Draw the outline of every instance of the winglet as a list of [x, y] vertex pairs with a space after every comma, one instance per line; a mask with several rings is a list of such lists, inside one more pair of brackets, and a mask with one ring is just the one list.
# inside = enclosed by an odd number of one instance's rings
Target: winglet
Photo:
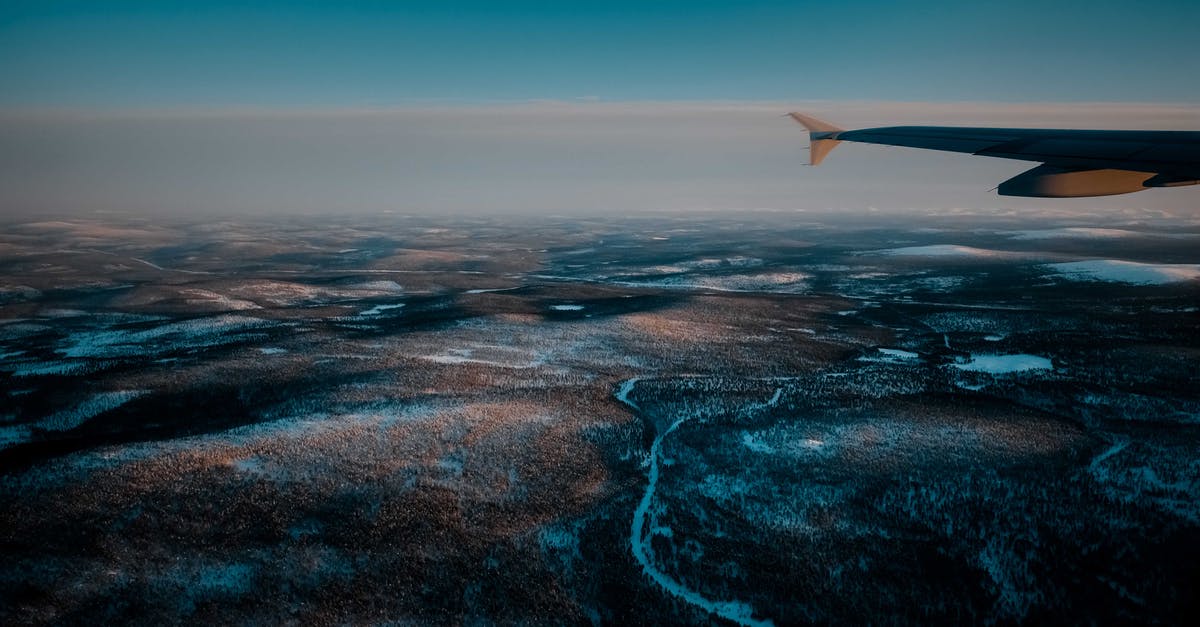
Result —
[[810, 116], [796, 112], [787, 114], [807, 129], [810, 134], [810, 165], [817, 166], [840, 142], [836, 136], [844, 129]]

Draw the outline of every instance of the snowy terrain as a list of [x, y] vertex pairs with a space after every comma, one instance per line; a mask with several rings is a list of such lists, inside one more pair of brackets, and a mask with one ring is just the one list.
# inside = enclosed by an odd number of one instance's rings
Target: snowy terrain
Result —
[[1074, 281], [1093, 281], [1125, 283], [1139, 285], [1160, 285], [1200, 279], [1200, 264], [1157, 264], [1108, 259], [1082, 261], [1052, 264], [1045, 266], [1063, 278]]

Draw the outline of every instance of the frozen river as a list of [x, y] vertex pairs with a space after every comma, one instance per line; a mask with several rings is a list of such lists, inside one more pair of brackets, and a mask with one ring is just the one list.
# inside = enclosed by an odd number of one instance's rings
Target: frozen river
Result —
[[[651, 543], [653, 531], [647, 533], [647, 527], [653, 528], [654, 517], [650, 512], [660, 476], [659, 460], [663, 440], [693, 416], [684, 416], [677, 419], [665, 430], [658, 434], [653, 441], [649, 455], [648, 483], [632, 519], [630, 537], [630, 545], [633, 556], [641, 565], [644, 573], [670, 594], [690, 604], [730, 621], [749, 626], [769, 626], [774, 624], [769, 620], [761, 620], [753, 618], [754, 610], [749, 604], [737, 601], [726, 601], [710, 599], [673, 578], [654, 563]], [[615, 395], [617, 399], [637, 412], [641, 408], [628, 398], [639, 378], [623, 381]]]

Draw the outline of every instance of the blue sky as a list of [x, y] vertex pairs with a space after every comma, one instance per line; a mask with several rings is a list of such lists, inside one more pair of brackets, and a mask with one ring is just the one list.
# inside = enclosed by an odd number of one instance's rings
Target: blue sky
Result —
[[36, 0], [0, 3], [0, 107], [122, 108], [254, 106], [280, 107], [383, 106], [428, 101], [465, 102], [591, 98], [610, 100], [831, 100], [1200, 102], [1200, 84], [1193, 67], [1200, 54], [1200, 3], [1194, 0], [885, 2], [674, 1], [436, 2], [179, 2], [172, 0], [128, 2]]
[[[667, 210], [902, 211], [948, 208], [1041, 210], [1043, 201], [999, 198], [991, 190], [1028, 163], [859, 145], [843, 147], [819, 168], [807, 168], [806, 134], [781, 114], [799, 108], [848, 127], [912, 124], [1200, 129], [1200, 2], [1159, 0], [896, 2], [659, 1], [439, 2], [237, 2], [0, 0], [0, 215], [78, 214], [101, 210], [184, 214], [366, 212], [626, 212]], [[1128, 197], [1055, 202], [1055, 210], [1131, 209], [1193, 213], [1199, 190], [1150, 190]]]

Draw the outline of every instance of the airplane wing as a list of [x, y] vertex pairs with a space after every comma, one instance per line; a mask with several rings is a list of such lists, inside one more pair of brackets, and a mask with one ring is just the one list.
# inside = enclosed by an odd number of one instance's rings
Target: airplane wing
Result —
[[905, 126], [846, 130], [801, 113], [789, 113], [791, 117], [810, 130], [811, 164], [818, 165], [841, 141], [848, 141], [939, 150], [1038, 162], [1042, 164], [999, 184], [999, 195], [1031, 197], [1086, 197], [1130, 193], [1154, 187], [1175, 187], [1200, 183], [1200, 132], [1186, 131], [1082, 130]]

